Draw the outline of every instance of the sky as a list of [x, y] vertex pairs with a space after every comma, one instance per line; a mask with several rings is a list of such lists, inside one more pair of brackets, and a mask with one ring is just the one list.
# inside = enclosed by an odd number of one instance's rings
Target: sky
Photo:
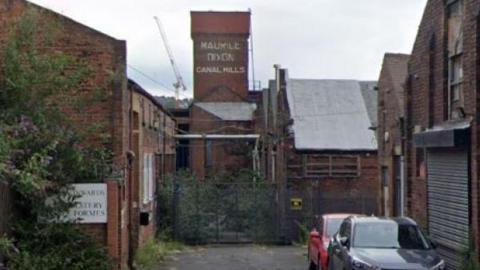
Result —
[[243, 11], [252, 10], [252, 30], [255, 80], [260, 80], [263, 87], [267, 86], [267, 81], [274, 77], [273, 64], [279, 64], [288, 70], [290, 78], [378, 80], [384, 52], [410, 53], [413, 45], [424, 8], [426, 4], [425, 0], [239, 0], [30, 0], [35, 3], [53, 10], [113, 37], [127, 41], [128, 76], [136, 81], [153, 95], [173, 95], [173, 84], [176, 80], [164, 45], [153, 17], [158, 16], [163, 24], [178, 67], [188, 89], [181, 93], [181, 97], [191, 97], [193, 86], [193, 45], [190, 35], [190, 10]]

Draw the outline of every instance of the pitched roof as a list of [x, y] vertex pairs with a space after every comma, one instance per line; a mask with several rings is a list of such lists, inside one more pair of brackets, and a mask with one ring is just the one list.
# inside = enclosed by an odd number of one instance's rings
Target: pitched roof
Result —
[[223, 120], [228, 121], [251, 121], [254, 116], [254, 112], [256, 109], [256, 104], [252, 103], [244, 102], [197, 102], [193, 104], [193, 105], [198, 107], [211, 114]]
[[311, 150], [366, 151], [372, 151], [378, 149], [374, 131], [370, 129], [372, 123], [370, 119], [376, 119], [376, 99], [369, 89], [373, 87], [374, 82], [362, 82], [351, 80], [319, 80], [291, 79], [287, 82], [287, 98], [291, 117], [294, 121], [293, 125], [295, 148], [299, 150]]
[[377, 119], [378, 111], [377, 112], [378, 104], [378, 92], [376, 89], [377, 85], [377, 81], [360, 81], [359, 83], [361, 88], [361, 92], [366, 106], [367, 111], [370, 121], [372, 127], [376, 127], [378, 123], [378, 117]]
[[383, 68], [387, 72], [387, 76], [390, 76], [394, 93], [399, 106], [398, 107], [400, 115], [403, 116], [404, 114], [404, 84], [406, 80], [408, 72], [408, 67], [409, 55], [403, 54], [397, 54], [387, 53], [384, 57]]
[[153, 96], [148, 92], [145, 89], [132, 79], [128, 78], [128, 88], [133, 90], [149, 99], [152, 103], [156, 105], [159, 109], [170, 116], [172, 116], [171, 112], [167, 109]]

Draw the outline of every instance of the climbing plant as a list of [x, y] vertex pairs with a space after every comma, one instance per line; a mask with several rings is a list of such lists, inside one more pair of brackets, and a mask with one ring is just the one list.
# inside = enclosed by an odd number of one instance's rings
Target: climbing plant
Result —
[[76, 198], [71, 189], [69, 184], [86, 181], [101, 181], [110, 171], [110, 154], [101, 144], [91, 148], [84, 141], [89, 135], [79, 131], [66, 115], [65, 111], [81, 103], [85, 96], [79, 95], [77, 87], [89, 76], [90, 72], [86, 65], [80, 61], [63, 53], [50, 50], [62, 31], [62, 26], [50, 19], [48, 15], [30, 10], [16, 24], [4, 50], [0, 53], [0, 181], [7, 183], [15, 195], [12, 228], [12, 234], [7, 238], [0, 239], [0, 251], [7, 260], [7, 268], [13, 269], [109, 269], [109, 261], [105, 250], [75, 224], [63, 222], [62, 218], [74, 204]]

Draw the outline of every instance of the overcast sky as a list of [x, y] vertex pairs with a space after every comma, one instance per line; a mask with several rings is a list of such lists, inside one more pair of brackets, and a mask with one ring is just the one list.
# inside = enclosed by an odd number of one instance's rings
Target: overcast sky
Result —
[[[190, 35], [190, 10], [245, 11], [251, 8], [254, 46], [255, 78], [265, 86], [268, 79], [273, 78], [273, 63], [288, 69], [291, 78], [344, 79], [377, 80], [384, 52], [410, 53], [426, 2], [426, 0], [276, 0], [33, 0], [33, 2], [63, 14], [118, 39], [127, 40], [128, 53], [129, 75], [153, 95], [172, 95], [172, 84], [175, 78], [153, 16], [157, 16], [162, 20], [173, 52], [182, 75], [189, 90], [181, 95], [191, 97], [193, 69], [193, 50]], [[152, 79], [150, 79], [134, 70], [138, 69]]]

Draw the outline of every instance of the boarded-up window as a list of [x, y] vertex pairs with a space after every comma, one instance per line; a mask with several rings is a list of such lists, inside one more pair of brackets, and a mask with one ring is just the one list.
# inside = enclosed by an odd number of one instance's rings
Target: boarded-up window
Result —
[[336, 177], [340, 178], [347, 177], [359, 177], [361, 174], [360, 157], [351, 155], [304, 155], [304, 172], [306, 177]]

